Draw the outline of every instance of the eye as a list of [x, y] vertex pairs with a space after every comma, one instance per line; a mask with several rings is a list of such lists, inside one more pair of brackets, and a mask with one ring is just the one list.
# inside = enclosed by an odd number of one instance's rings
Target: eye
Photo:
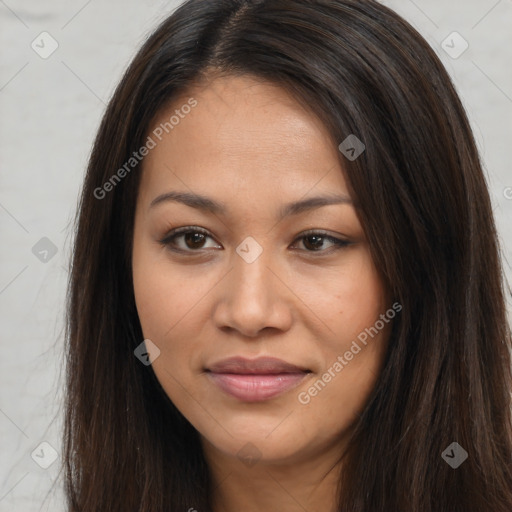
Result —
[[317, 252], [328, 253], [333, 252], [330, 250], [325, 250], [325, 242], [331, 243], [331, 250], [337, 250], [348, 246], [352, 242], [334, 237], [324, 232], [311, 230], [304, 233], [295, 240], [298, 241], [302, 241], [304, 247], [307, 252]]
[[[191, 226], [185, 227], [174, 230], [168, 234], [161, 240], [159, 242], [170, 249], [177, 252], [199, 252], [199, 250], [207, 248], [204, 244], [207, 238], [212, 238], [206, 231], [201, 228]], [[181, 240], [181, 244], [177, 242]]]
[[[198, 227], [189, 226], [176, 229], [167, 234], [163, 239], [159, 240], [160, 244], [176, 252], [198, 252], [203, 249], [209, 249], [204, 245], [208, 238], [213, 239], [206, 230]], [[338, 250], [351, 244], [349, 241], [334, 237], [322, 231], [309, 230], [294, 240], [294, 245], [301, 240], [305, 249], [299, 249], [307, 252], [313, 252], [330, 253], [334, 250]], [[325, 245], [327, 243], [331, 244], [330, 250], [326, 249]], [[223, 248], [217, 245], [215, 248]]]

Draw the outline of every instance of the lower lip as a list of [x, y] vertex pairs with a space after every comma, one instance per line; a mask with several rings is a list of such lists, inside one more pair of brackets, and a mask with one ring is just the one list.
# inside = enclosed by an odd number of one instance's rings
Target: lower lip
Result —
[[296, 387], [304, 378], [307, 374], [302, 372], [298, 373], [268, 374], [225, 374], [208, 372], [208, 375], [221, 390], [230, 395], [242, 401], [251, 402], [265, 401], [282, 394]]

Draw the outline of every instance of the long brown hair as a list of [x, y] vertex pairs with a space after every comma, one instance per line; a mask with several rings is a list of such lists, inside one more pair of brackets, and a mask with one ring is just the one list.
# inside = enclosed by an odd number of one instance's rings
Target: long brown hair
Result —
[[[512, 506], [511, 332], [506, 319], [503, 278], [489, 194], [467, 117], [446, 71], [425, 40], [394, 12], [372, 0], [188, 0], [161, 24], [132, 61], [107, 108], [93, 148], [80, 201], [68, 297], [67, 340], [67, 376], [64, 451], [68, 511], [208, 511], [212, 485], [196, 431], [169, 400], [150, 367], [143, 366], [132, 353], [143, 339], [134, 301], [131, 270], [131, 256], [135, 203], [143, 162], [105, 194], [97, 192], [145, 141], [152, 120], [163, 106], [213, 71], [227, 75], [250, 74], [283, 86], [325, 123], [336, 146], [352, 133], [365, 143], [366, 151], [353, 162], [339, 154], [349, 184], [360, 206], [360, 214], [375, 264], [402, 310], [395, 320], [383, 371], [354, 431], [348, 451], [344, 455], [337, 510], [355, 512], [510, 512]], [[441, 455], [455, 441], [469, 456], [456, 470]]]

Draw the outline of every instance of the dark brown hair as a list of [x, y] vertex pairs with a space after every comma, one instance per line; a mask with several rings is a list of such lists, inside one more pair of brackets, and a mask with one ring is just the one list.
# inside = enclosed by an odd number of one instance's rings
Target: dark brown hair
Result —
[[[91, 155], [80, 202], [69, 288], [67, 330], [67, 375], [64, 453], [68, 511], [148, 512], [209, 510], [212, 485], [196, 432], [164, 393], [151, 368], [140, 364], [132, 351], [144, 340], [134, 302], [131, 261], [134, 215], [141, 164], [99, 200], [94, 193], [143, 145], [154, 116], [175, 97], [214, 72], [229, 76], [248, 74], [279, 84], [322, 120], [337, 145], [352, 133], [365, 143], [366, 151], [353, 162], [339, 155], [350, 187], [360, 206], [360, 215], [376, 266], [393, 296], [404, 308], [395, 321], [383, 371], [354, 429], [350, 446], [344, 455], [337, 510], [349, 512], [511, 512], [512, 504], [511, 335], [507, 320], [497, 237], [487, 187], [467, 117], [447, 73], [426, 41], [394, 12], [372, 0], [188, 0], [166, 19], [145, 43], [129, 67], [108, 106]], [[466, 450], [469, 458], [455, 470], [440, 455], [454, 441]]]

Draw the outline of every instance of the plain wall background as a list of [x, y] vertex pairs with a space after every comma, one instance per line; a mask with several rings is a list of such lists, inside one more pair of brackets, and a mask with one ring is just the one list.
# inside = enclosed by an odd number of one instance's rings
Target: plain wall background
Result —
[[[64, 499], [58, 478], [61, 462], [62, 394], [64, 381], [63, 362], [63, 314], [71, 236], [70, 227], [92, 142], [105, 107], [122, 73], [140, 45], [162, 19], [181, 2], [140, 0], [54, 0], [42, 2], [35, 0], [0, 0], [0, 231], [2, 240], [0, 254], [1, 376], [0, 399], [0, 512], [64, 511]], [[509, 164], [512, 128], [512, 52], [511, 48], [512, 0], [479, 0], [447, 2], [443, 0], [390, 0], [383, 2], [401, 14], [421, 32], [442, 59], [453, 79], [469, 115], [487, 172], [499, 230], [502, 239], [505, 268], [509, 281], [512, 275], [512, 174]], [[448, 56], [441, 43], [456, 30], [470, 45], [457, 59]], [[52, 55], [44, 59], [31, 48], [33, 40], [42, 50], [50, 48], [50, 39], [43, 44], [39, 35], [46, 30], [60, 45]], [[51, 448], [41, 442], [49, 443], [56, 451], [56, 461], [47, 469], [41, 468], [34, 460], [51, 462]]]

